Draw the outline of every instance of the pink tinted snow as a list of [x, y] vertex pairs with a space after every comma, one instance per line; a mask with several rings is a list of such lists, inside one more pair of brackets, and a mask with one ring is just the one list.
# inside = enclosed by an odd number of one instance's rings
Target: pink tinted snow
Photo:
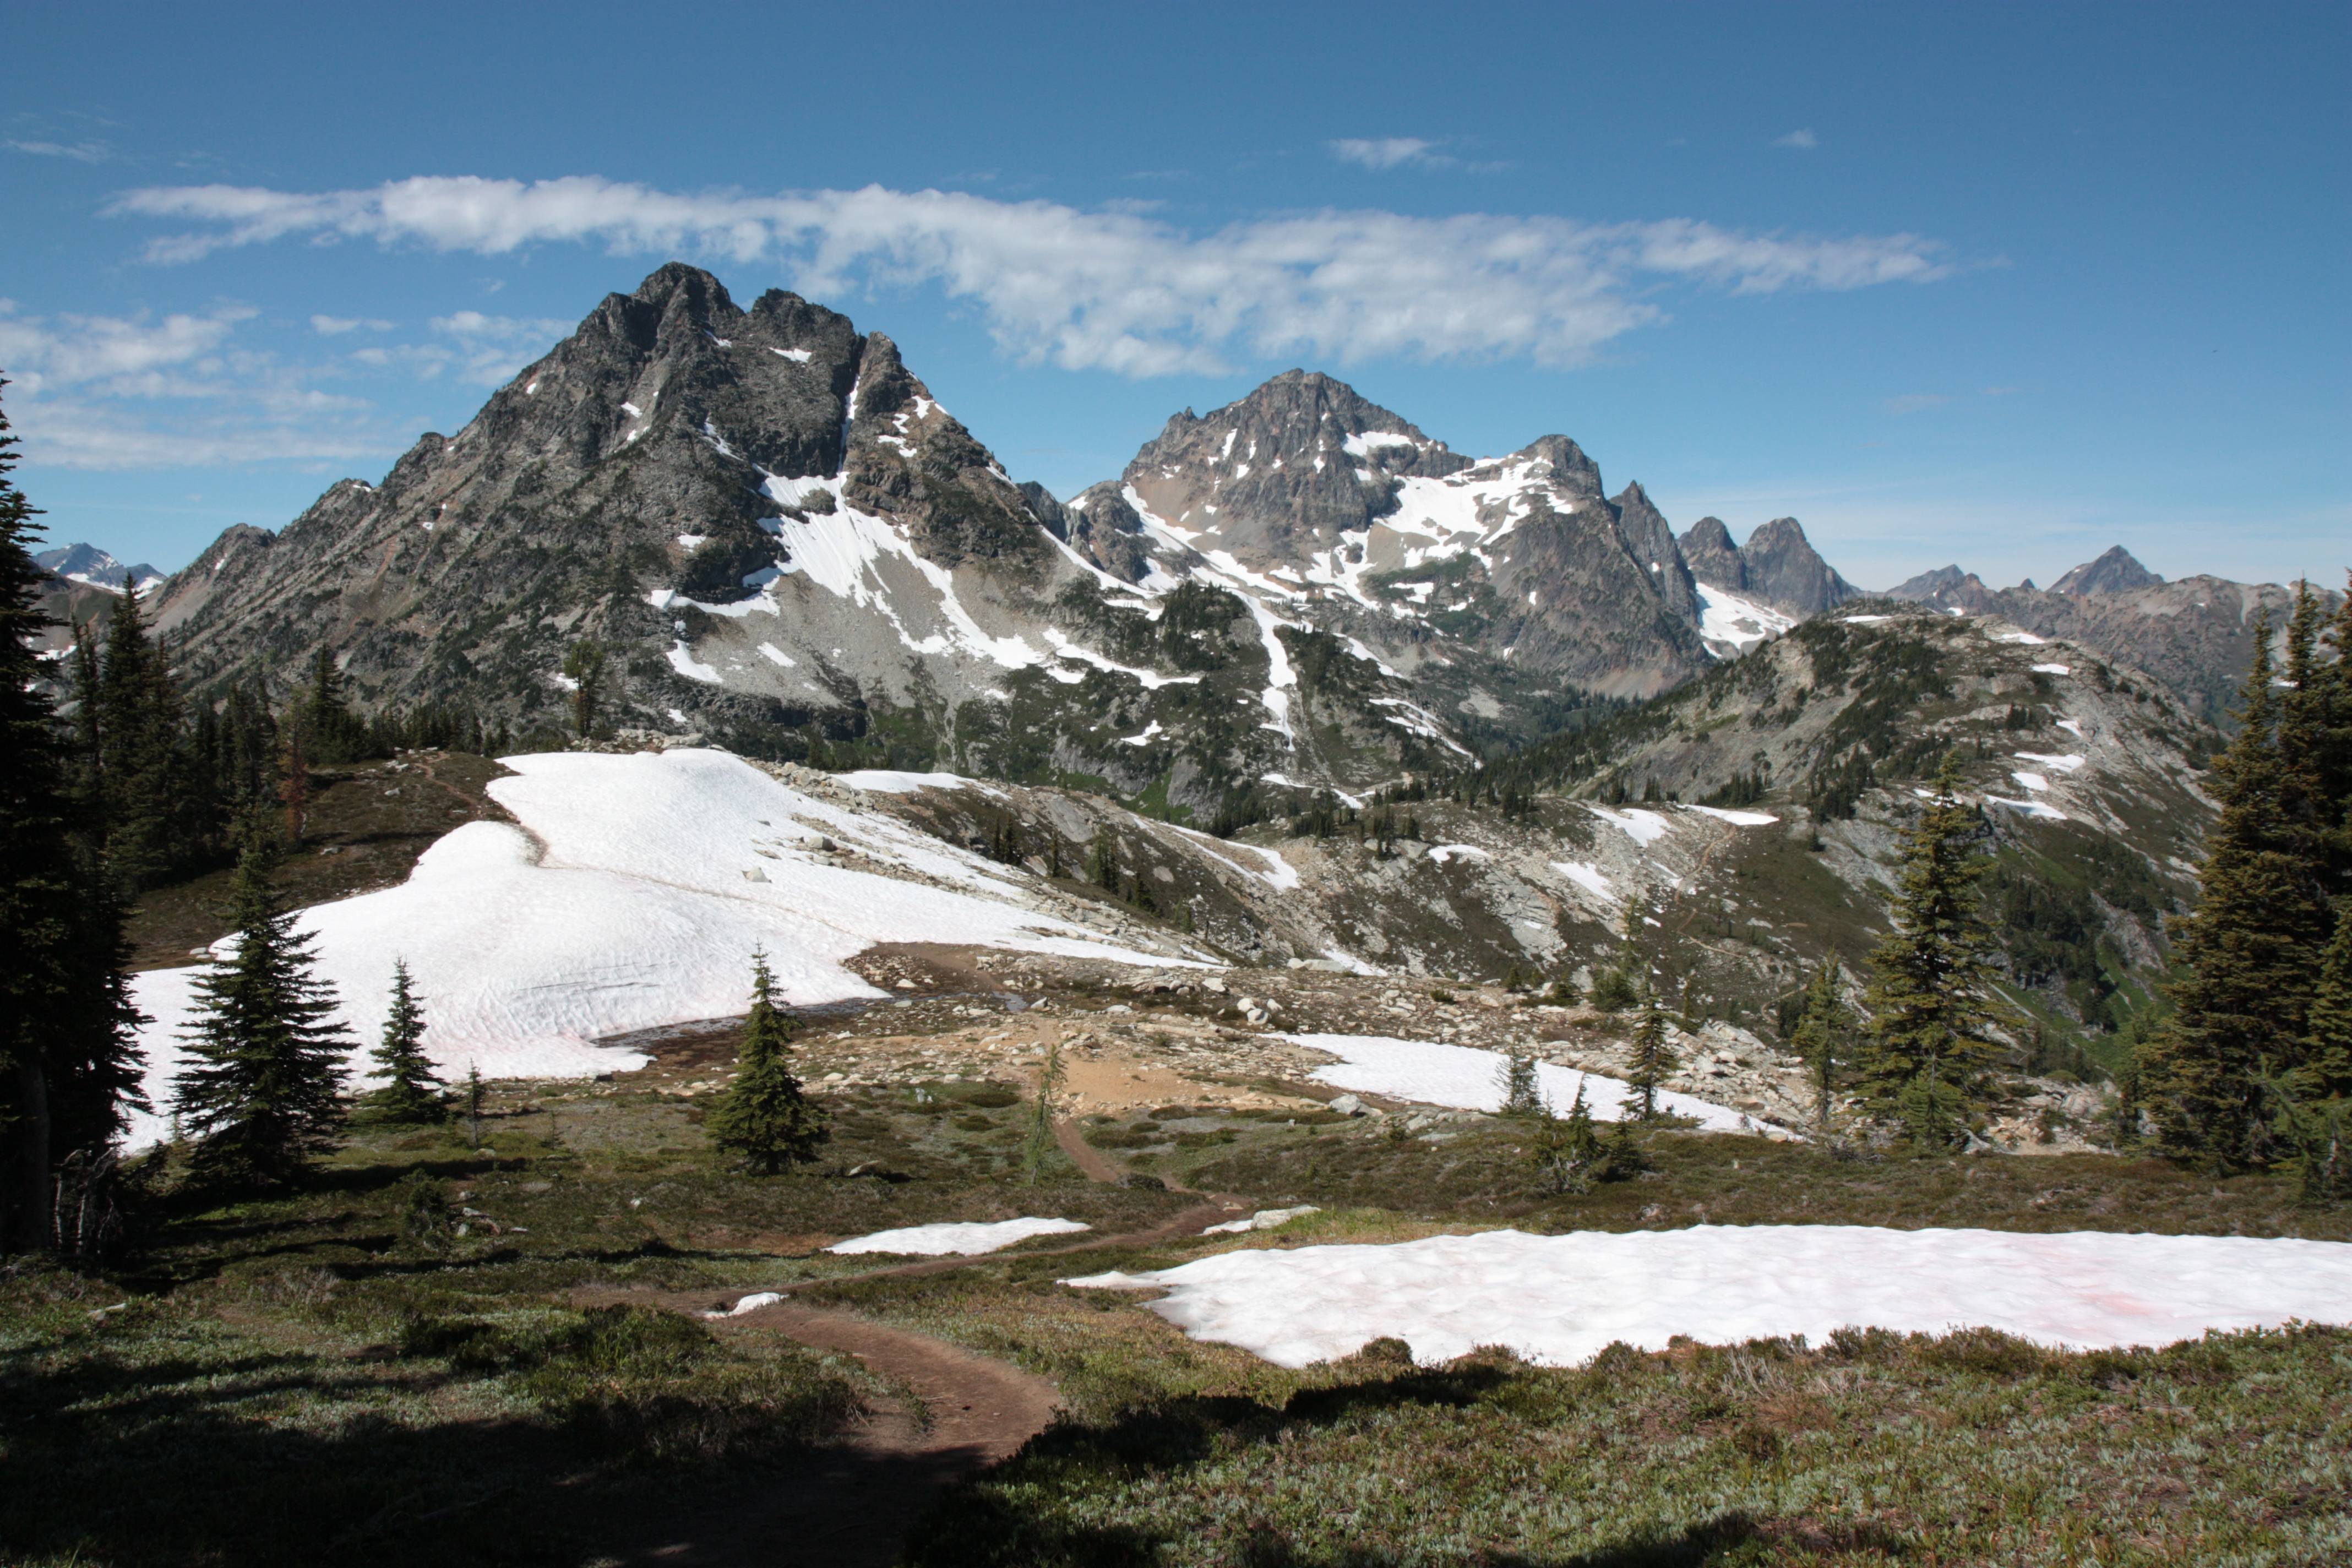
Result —
[[1677, 1333], [1715, 1344], [1800, 1334], [1817, 1343], [1842, 1326], [1937, 1333], [1963, 1327], [1989, 1327], [2047, 1345], [2080, 1348], [2166, 1344], [2204, 1333], [2306, 1321], [2352, 1321], [2352, 1245], [2292, 1239], [1807, 1226], [1740, 1227], [1703, 1226], [1681, 1230], [1537, 1236], [1508, 1230], [1401, 1243], [1231, 1251], [1154, 1273], [1098, 1275], [1065, 1282], [1098, 1288], [1166, 1289], [1151, 1309], [1195, 1339], [1234, 1344], [1286, 1367], [1343, 1357], [1383, 1335], [1405, 1339], [1421, 1363], [1442, 1362], [1490, 1343], [1546, 1364], [1578, 1365], [1614, 1341], [1657, 1351]]

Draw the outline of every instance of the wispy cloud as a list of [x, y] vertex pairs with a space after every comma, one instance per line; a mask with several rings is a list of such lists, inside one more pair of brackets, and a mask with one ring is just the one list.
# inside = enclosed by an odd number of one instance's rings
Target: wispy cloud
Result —
[[433, 331], [453, 341], [462, 378], [481, 385], [501, 385], [525, 365], [540, 356], [572, 331], [575, 323], [561, 320], [496, 317], [468, 310], [432, 321]]
[[112, 149], [104, 142], [89, 141], [68, 143], [47, 141], [10, 139], [5, 144], [12, 150], [35, 155], [61, 158], [89, 163], [110, 162], [114, 156]]
[[51, 318], [20, 315], [14, 301], [0, 300], [0, 367], [5, 367], [19, 395], [37, 395], [44, 388], [101, 383], [117, 395], [136, 395], [143, 388], [160, 388], [162, 373], [192, 365], [221, 348], [237, 324], [257, 314], [251, 307], [223, 305], [205, 316], [174, 313], [154, 321], [145, 316], [110, 317], [65, 314]]
[[313, 331], [322, 336], [340, 336], [363, 328], [374, 331], [389, 331], [394, 324], [386, 321], [360, 318], [341, 318], [322, 314], [313, 314], [309, 321]]
[[803, 292], [820, 295], [928, 284], [978, 305], [999, 344], [1023, 361], [1138, 375], [1233, 369], [1234, 362], [1305, 356], [1343, 363], [1390, 356], [1423, 360], [1523, 356], [1548, 366], [1576, 365], [1617, 335], [1666, 319], [1657, 286], [1674, 282], [1745, 294], [1930, 281], [1951, 270], [1938, 242], [1907, 234], [1838, 237], [1748, 233], [1685, 218], [1596, 226], [1561, 217], [1468, 214], [1441, 218], [1333, 209], [1268, 217], [1198, 234], [1142, 214], [883, 187], [760, 196], [677, 194], [589, 176], [535, 182], [423, 176], [363, 189], [310, 194], [209, 184], [128, 192], [109, 211], [198, 226], [152, 242], [151, 259], [184, 263], [225, 248], [296, 237], [362, 239], [493, 256], [543, 243], [599, 243], [613, 253], [781, 260]]
[[1424, 139], [1401, 137], [1374, 139], [1335, 139], [1325, 143], [1332, 155], [1338, 159], [1380, 172], [1408, 165], [1436, 166], [1451, 165], [1455, 160], [1436, 151], [1440, 144]]
[[260, 460], [339, 458], [387, 449], [387, 434], [372, 426], [367, 401], [311, 386], [312, 371], [279, 364], [271, 356], [237, 346], [235, 331], [258, 314], [250, 306], [221, 305], [207, 314], [117, 317], [22, 315], [12, 302], [0, 300], [0, 369], [9, 379], [10, 416], [32, 462], [82, 469], [215, 466]]
[[1885, 406], [1888, 412], [1899, 416], [1913, 414], [1948, 404], [1953, 400], [1949, 395], [1927, 394], [1913, 394], [1895, 396], [1886, 400]]
[[1819, 142], [1816, 134], [1811, 129], [1797, 129], [1773, 140], [1772, 146], [1809, 150], [1818, 148]]

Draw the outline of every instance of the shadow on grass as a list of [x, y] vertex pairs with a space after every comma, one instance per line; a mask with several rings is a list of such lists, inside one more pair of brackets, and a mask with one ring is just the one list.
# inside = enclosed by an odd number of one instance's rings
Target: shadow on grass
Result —
[[[389, 1417], [383, 1390], [352, 1367], [268, 1355], [219, 1363], [85, 1361], [60, 1371], [13, 1366], [0, 1373], [0, 1443], [7, 1480], [0, 1489], [0, 1562], [70, 1561], [93, 1568], [144, 1568], [191, 1563], [390, 1565], [576, 1564], [585, 1561], [700, 1565], [745, 1563], [888, 1563], [901, 1531], [955, 1473], [958, 1456], [896, 1457], [781, 1441], [740, 1458], [641, 1463], [622, 1457], [640, 1445], [585, 1420], [499, 1414], [494, 1398], [419, 1426]], [[423, 1397], [457, 1380], [421, 1369], [404, 1389]]]
[[[1911, 1542], [1869, 1526], [1825, 1525], [1804, 1520], [1759, 1520], [1736, 1511], [1696, 1526], [1649, 1533], [1588, 1552], [1542, 1555], [1477, 1547], [1454, 1554], [1433, 1553], [1424, 1542], [1408, 1539], [1370, 1544], [1302, 1545], [1282, 1526], [1259, 1521], [1231, 1531], [1212, 1561], [1235, 1568], [1395, 1568], [1402, 1563], [1475, 1568], [1762, 1568], [1763, 1564], [1827, 1553], [1847, 1562], [1901, 1562], [1911, 1555]], [[995, 1498], [958, 1497], [926, 1523], [903, 1560], [908, 1568], [1162, 1568], [1172, 1548], [1202, 1547], [1197, 1531], [1158, 1531], [1126, 1525], [1066, 1527]]]

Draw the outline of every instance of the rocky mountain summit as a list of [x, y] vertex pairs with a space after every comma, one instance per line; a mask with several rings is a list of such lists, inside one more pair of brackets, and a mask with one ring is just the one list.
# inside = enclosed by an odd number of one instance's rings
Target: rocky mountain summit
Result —
[[84, 542], [37, 552], [34, 558], [38, 566], [68, 581], [120, 593], [130, 585], [142, 592], [164, 580], [164, 574], [148, 563], [127, 565], [105, 551]]
[[1862, 592], [1845, 580], [1814, 549], [1794, 517], [1774, 519], [1754, 530], [1744, 546], [1734, 544], [1721, 520], [1705, 516], [1680, 538], [1678, 544], [1696, 580], [1728, 594], [1741, 595], [1800, 618], [1820, 614], [1861, 595]]

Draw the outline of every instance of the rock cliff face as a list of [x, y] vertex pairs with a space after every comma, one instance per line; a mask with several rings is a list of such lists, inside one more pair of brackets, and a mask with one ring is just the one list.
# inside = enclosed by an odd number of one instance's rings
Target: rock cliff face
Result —
[[1744, 547], [1734, 544], [1725, 525], [1717, 518], [1702, 518], [1678, 542], [1697, 581], [1801, 618], [1822, 613], [1860, 595], [1861, 592], [1837, 574], [1813, 548], [1795, 518], [1777, 518], [1755, 529]]

